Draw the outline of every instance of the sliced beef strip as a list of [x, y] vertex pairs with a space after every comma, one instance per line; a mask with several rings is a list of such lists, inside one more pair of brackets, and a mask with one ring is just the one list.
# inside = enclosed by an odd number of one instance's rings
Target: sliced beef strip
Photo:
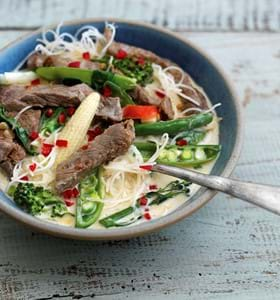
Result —
[[23, 159], [26, 155], [26, 153], [24, 149], [18, 144], [12, 140], [8, 138], [8, 139], [3, 138], [3, 136], [0, 136], [0, 166], [6, 173], [9, 177], [12, 175], [13, 168], [15, 164]]
[[78, 106], [83, 99], [87, 96], [93, 91], [90, 87], [85, 84], [78, 84], [71, 87], [59, 84], [54, 84], [52, 85], [40, 85], [32, 87], [26, 88], [20, 85], [12, 85], [8, 86], [0, 87], [0, 104], [5, 107], [6, 110], [11, 111], [19, 111], [24, 108], [28, 106], [40, 107], [49, 106], [61, 106], [65, 107], [74, 106]]
[[[32, 87], [27, 89], [23, 86], [19, 85], [13, 85], [4, 87], [0, 87], [0, 104], [4, 106], [11, 116], [15, 116], [20, 110], [30, 105], [35, 107], [54, 106], [62, 106], [66, 107], [73, 106], [78, 106], [84, 98], [94, 91], [85, 84], [79, 84], [71, 87], [57, 84], [55, 85], [43, 85]], [[122, 112], [119, 98], [115, 98], [107, 97], [109, 98], [102, 97], [100, 105], [97, 114], [102, 119], [114, 121], [122, 121]], [[30, 131], [37, 131], [40, 117], [40, 111], [31, 109], [22, 114], [19, 120], [23, 127]]]
[[117, 121], [115, 122], [121, 121], [123, 116], [122, 109], [120, 103], [120, 98], [116, 97], [109, 97], [105, 98], [104, 96], [101, 96], [101, 100], [97, 111], [96, 114], [96, 116], [106, 120]]
[[[35, 69], [39, 67], [53, 66], [60, 67], [66, 66], [74, 60], [69, 57], [66, 57], [62, 55], [56, 55], [48, 56], [44, 54], [37, 52], [33, 53], [28, 59], [27, 64], [28, 69]], [[82, 60], [80, 61], [81, 63], [80, 68], [93, 70], [98, 69], [99, 69], [99, 63], [90, 61], [91, 60]]]
[[56, 190], [60, 193], [69, 188], [74, 186], [85, 176], [92, 170], [97, 167], [108, 162], [121, 155], [125, 154], [132, 143], [135, 137], [133, 121], [129, 120], [122, 123], [119, 123], [111, 126], [100, 135], [95, 138], [95, 139], [86, 150], [81, 150], [74, 154], [66, 161], [58, 165], [56, 173]]
[[[30, 133], [34, 131], [37, 132], [38, 132], [40, 122], [41, 112], [42, 111], [34, 109], [30, 109], [28, 110], [23, 112], [20, 116], [18, 120], [18, 123]], [[8, 112], [8, 115], [12, 117], [14, 117], [16, 116], [18, 112]]]

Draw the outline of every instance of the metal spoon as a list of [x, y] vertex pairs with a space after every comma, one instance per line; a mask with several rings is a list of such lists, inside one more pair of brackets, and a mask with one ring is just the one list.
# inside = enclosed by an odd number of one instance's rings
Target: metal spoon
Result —
[[168, 166], [167, 165], [155, 164], [152, 169], [153, 171], [176, 177], [187, 180], [202, 186], [219, 191], [220, 191], [261, 207], [276, 214], [280, 215], [280, 187], [269, 185], [258, 184], [247, 182], [237, 180], [218, 176], [210, 175], [203, 174], [198, 172], [180, 168]]

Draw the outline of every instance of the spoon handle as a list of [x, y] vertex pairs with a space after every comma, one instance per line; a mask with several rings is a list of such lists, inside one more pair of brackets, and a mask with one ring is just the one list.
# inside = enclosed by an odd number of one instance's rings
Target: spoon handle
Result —
[[221, 177], [212, 175], [208, 175], [204, 174], [194, 171], [160, 164], [153, 165], [152, 171], [154, 171], [183, 179], [188, 180], [199, 185], [215, 190], [223, 192], [230, 195], [241, 199], [261, 207], [276, 214], [280, 215], [280, 187], [269, 185], [258, 184], [240, 181], [228, 178]]

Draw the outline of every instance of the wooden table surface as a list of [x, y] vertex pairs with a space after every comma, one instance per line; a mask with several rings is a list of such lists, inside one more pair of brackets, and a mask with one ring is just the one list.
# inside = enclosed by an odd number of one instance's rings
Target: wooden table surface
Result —
[[[160, 232], [131, 240], [99, 243], [64, 240], [33, 232], [0, 213], [0, 299], [95, 299], [271, 299], [279, 299], [280, 245], [280, 218], [242, 201], [219, 194], [208, 204], [192, 216], [177, 224]], [[242, 155], [233, 176], [241, 179], [274, 184], [279, 184], [280, 170], [280, 19], [280, 2], [276, 0], [170, 0], [144, 1], [112, 0], [79, 1], [53, 0], [19, 0], [7, 1], [1, 0], [0, 5], [0, 46], [39, 26], [70, 19], [92, 17], [116, 17], [147, 21], [172, 29], [206, 50], [223, 68], [233, 80], [245, 112], [245, 140]]]

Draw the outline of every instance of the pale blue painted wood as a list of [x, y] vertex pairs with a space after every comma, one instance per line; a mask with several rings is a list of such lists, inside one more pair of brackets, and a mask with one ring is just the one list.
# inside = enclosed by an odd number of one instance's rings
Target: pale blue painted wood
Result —
[[[192, 299], [246, 300], [279, 299], [280, 235], [279, 217], [236, 199], [219, 194], [215, 199], [189, 218], [161, 232], [128, 241], [95, 243], [64, 240], [33, 232], [0, 213], [0, 299], [92, 299], [95, 294], [95, 299]], [[279, 184], [280, 166], [280, 134], [279, 127], [280, 105], [279, 89], [280, 85], [280, 33], [194, 33], [188, 32], [183, 35], [207, 50], [223, 67], [233, 80], [244, 106], [246, 122], [244, 148], [238, 165], [233, 175], [238, 178], [267, 183]], [[248, 7], [248, 21], [252, 29], [256, 26], [250, 14], [253, 8], [257, 16], [265, 14], [268, 19], [268, 29], [276, 27], [275, 14], [279, 13], [277, 1], [256, 1], [238, 1], [230, 7], [227, 1], [213, 1], [206, 6], [209, 12], [216, 13], [217, 8], [221, 7], [221, 20], [228, 20], [228, 13], [233, 10], [234, 25], [225, 30], [243, 29], [244, 11], [237, 8]], [[165, 18], [160, 14], [164, 0], [159, 6], [159, 13], [138, 14], [131, 3], [124, 16], [141, 19], [149, 19], [151, 15], [157, 15], [157, 20], [169, 19], [168, 27], [182, 28], [171, 15], [183, 14], [174, 6], [170, 7]], [[76, 12], [70, 13], [69, 7], [80, 9], [78, 4], [74, 5], [72, 0], [68, 7], [64, 1], [50, 1], [55, 8], [47, 5], [45, 15], [41, 22], [53, 21], [56, 17], [51, 14], [52, 11], [65, 11], [65, 18], [75, 17]], [[19, 35], [21, 31], [0, 31], [0, 46]], [[28, 4], [38, 12], [44, 8], [41, 1], [36, 2], [32, 0]], [[100, 12], [106, 14], [109, 10], [109, 2], [105, 0], [103, 6], [98, 2]], [[0, 15], [9, 15], [6, 2], [0, 2]], [[193, 30], [207, 30], [207, 22], [200, 21]], [[39, 26], [39, 17], [35, 13], [34, 22], [28, 18], [26, 23], [33, 26]], [[11, 24], [6, 18], [0, 18], [0, 29]], [[119, 1], [121, 8], [115, 8], [118, 13], [125, 10], [123, 1]], [[139, 5], [155, 5], [144, 1], [134, 1]], [[9, 1], [15, 6], [23, 7], [20, 1]], [[17, 15], [19, 26], [23, 26], [22, 16]], [[209, 30], [218, 30], [214, 25], [210, 21]], [[270, 11], [269, 7], [276, 9], [270, 14], [264, 12]]]

